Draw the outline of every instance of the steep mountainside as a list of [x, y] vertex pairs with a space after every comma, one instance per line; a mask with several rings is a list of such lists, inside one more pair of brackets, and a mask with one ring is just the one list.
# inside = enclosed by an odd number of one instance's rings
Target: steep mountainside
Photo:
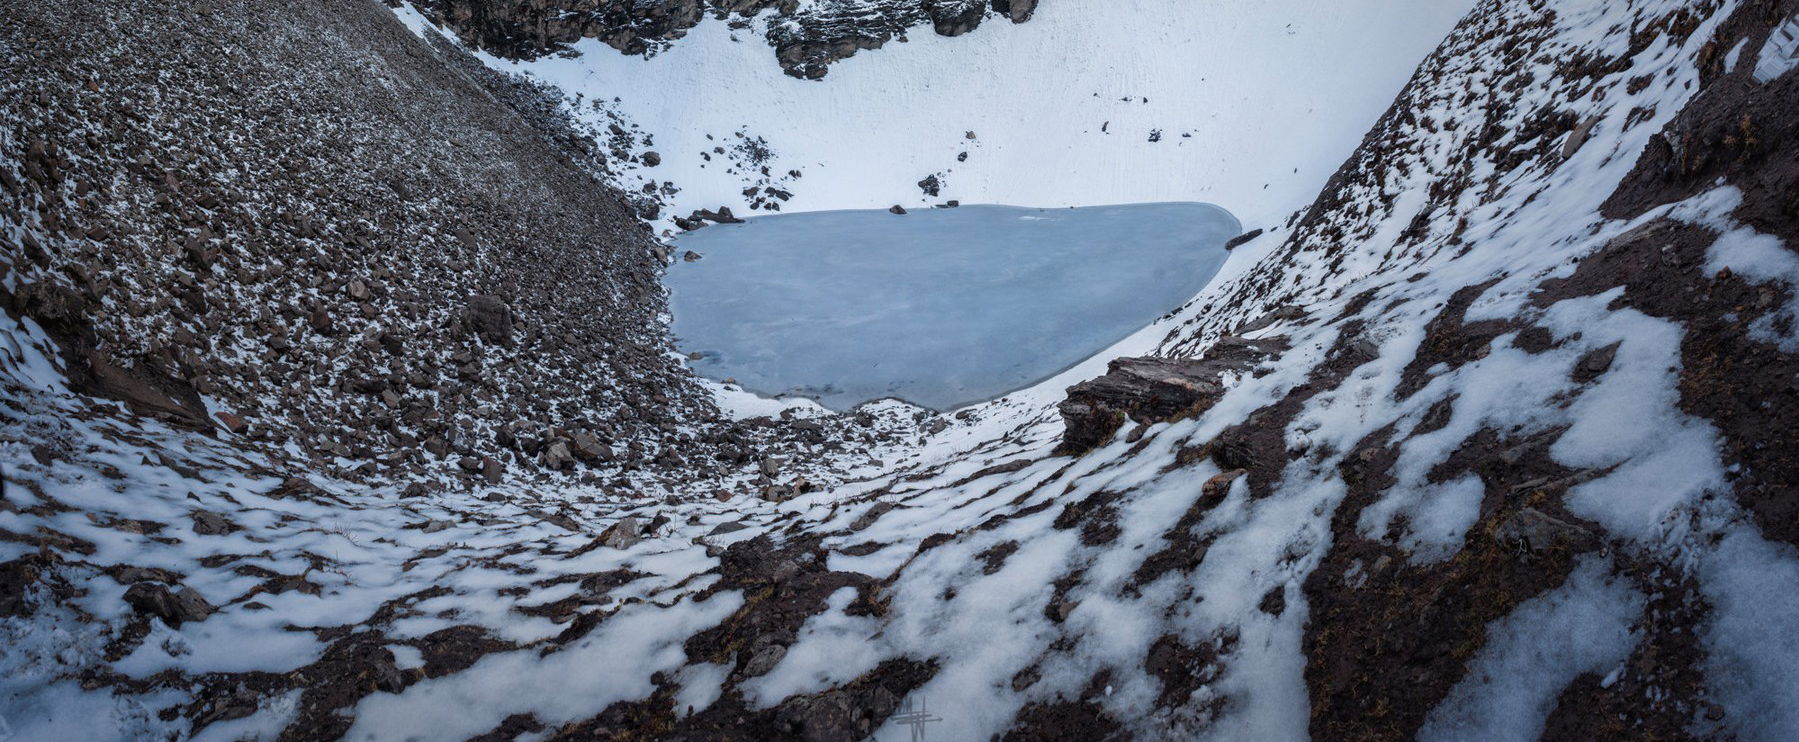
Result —
[[[9, 245], [8, 304], [59, 340], [76, 389], [118, 398], [183, 428], [226, 430], [235, 440], [267, 445], [322, 471], [430, 487], [458, 480], [496, 482], [503, 478], [655, 480], [659, 489], [745, 466], [769, 432], [715, 423], [711, 399], [695, 387], [668, 349], [659, 271], [666, 252], [596, 178], [591, 142], [576, 137], [549, 94], [488, 71], [460, 52], [423, 42], [363, 2], [272, 13], [232, 4], [164, 10], [41, 2], [7, 20], [7, 149], [3, 172]], [[194, 35], [231, 42], [189, 44]]]
[[[1799, 63], [1791, 41], [1799, 0], [1480, 0], [1441, 42], [1311, 203], [1252, 205], [1271, 232], [1236, 251], [1219, 282], [1109, 353], [1032, 389], [935, 419], [889, 402], [836, 418], [732, 420], [713, 404], [777, 411], [686, 379], [666, 351], [654, 245], [592, 173], [605, 172], [539, 94], [474, 68], [402, 8], [399, 19], [367, 2], [104, 8], [69, 0], [2, 22], [10, 92], [0, 142], [8, 300], [0, 525], [0, 739], [217, 738], [339, 739], [898, 739], [895, 712], [927, 706], [931, 739], [1790, 739], [1799, 733], [1799, 657], [1785, 633], [1799, 612], [1799, 408]], [[408, 464], [311, 454], [315, 428], [469, 446]], [[463, 10], [464, 38], [565, 41], [617, 22], [546, 34], [519, 22], [552, 12], [542, 4], [444, 3]], [[264, 409], [243, 432], [192, 430], [206, 412]], [[378, 425], [382, 393], [403, 388], [420, 421]], [[446, 473], [464, 453], [506, 461], [492, 479]], [[607, 446], [569, 474], [553, 450]], [[528, 437], [483, 421], [497, 416], [549, 429]], [[1019, 33], [1060, 26], [1049, 3]], [[388, 358], [383, 332], [408, 332]]]

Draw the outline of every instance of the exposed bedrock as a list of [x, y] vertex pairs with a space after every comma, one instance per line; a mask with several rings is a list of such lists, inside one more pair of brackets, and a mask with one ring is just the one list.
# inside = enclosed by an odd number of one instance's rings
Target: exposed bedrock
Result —
[[1038, 0], [825, 0], [803, 3], [796, 0], [422, 0], [416, 4], [434, 20], [451, 28], [466, 42], [507, 58], [531, 58], [559, 51], [584, 38], [594, 38], [626, 54], [654, 55], [709, 17], [737, 28], [750, 28], [754, 17], [767, 11], [774, 14], [764, 35], [782, 69], [792, 76], [814, 79], [824, 77], [830, 64], [862, 50], [879, 48], [895, 38], [903, 40], [911, 29], [928, 24], [937, 35], [958, 36], [975, 30], [989, 14], [1022, 24], [1032, 18]]
[[1109, 364], [1107, 375], [1069, 387], [1068, 398], [1057, 406], [1067, 426], [1059, 453], [1080, 454], [1104, 444], [1128, 419], [1146, 425], [1201, 414], [1215, 404], [1227, 388], [1226, 375], [1246, 373], [1286, 348], [1284, 340], [1226, 337], [1198, 359], [1189, 360], [1145, 357], [1116, 359]]

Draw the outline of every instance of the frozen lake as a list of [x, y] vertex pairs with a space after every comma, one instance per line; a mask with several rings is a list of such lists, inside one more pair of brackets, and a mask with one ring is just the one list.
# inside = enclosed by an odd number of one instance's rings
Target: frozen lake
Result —
[[678, 255], [699, 253], [699, 261], [678, 260], [667, 272], [674, 332], [680, 350], [704, 355], [691, 366], [710, 379], [730, 379], [759, 394], [806, 396], [839, 411], [873, 399], [895, 397], [940, 411], [993, 398], [1036, 383], [1101, 351], [1194, 296], [1215, 274], [1227, 255], [1222, 245], [1241, 230], [1238, 221], [1222, 208], [1197, 202], [1059, 209], [983, 206], [922, 210], [899, 216], [883, 210], [815, 212], [754, 217], [742, 224], [716, 225], [682, 235], [674, 243]]

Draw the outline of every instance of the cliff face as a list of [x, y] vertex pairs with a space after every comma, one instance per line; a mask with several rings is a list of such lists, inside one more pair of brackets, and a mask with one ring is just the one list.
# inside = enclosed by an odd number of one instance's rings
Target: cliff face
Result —
[[652, 54], [668, 46], [706, 18], [740, 29], [759, 29], [783, 69], [792, 76], [816, 79], [826, 75], [830, 64], [862, 50], [876, 49], [924, 24], [940, 35], [957, 36], [973, 30], [990, 17], [1025, 23], [1035, 11], [1037, 0], [941, 0], [832, 0], [803, 3], [792, 0], [521, 0], [425, 0], [416, 4], [432, 19], [453, 29], [466, 43], [510, 58], [528, 58], [556, 52], [583, 38], [595, 38], [626, 54]]

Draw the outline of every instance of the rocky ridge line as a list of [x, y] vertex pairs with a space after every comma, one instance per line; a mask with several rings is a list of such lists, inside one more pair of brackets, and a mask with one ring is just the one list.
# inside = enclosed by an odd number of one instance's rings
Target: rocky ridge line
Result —
[[595, 38], [625, 54], [653, 55], [679, 40], [692, 28], [709, 18], [738, 30], [751, 30], [762, 24], [764, 39], [773, 48], [777, 62], [791, 76], [809, 79], [824, 78], [830, 64], [864, 50], [877, 49], [896, 38], [903, 41], [912, 29], [928, 24], [937, 35], [958, 36], [974, 30], [987, 18], [1004, 18], [1013, 23], [1026, 23], [1037, 10], [1038, 0], [828, 0], [803, 4], [794, 0], [527, 0], [420, 0], [416, 4], [432, 20], [453, 29], [464, 42], [507, 58], [533, 58], [562, 51], [583, 38]]

